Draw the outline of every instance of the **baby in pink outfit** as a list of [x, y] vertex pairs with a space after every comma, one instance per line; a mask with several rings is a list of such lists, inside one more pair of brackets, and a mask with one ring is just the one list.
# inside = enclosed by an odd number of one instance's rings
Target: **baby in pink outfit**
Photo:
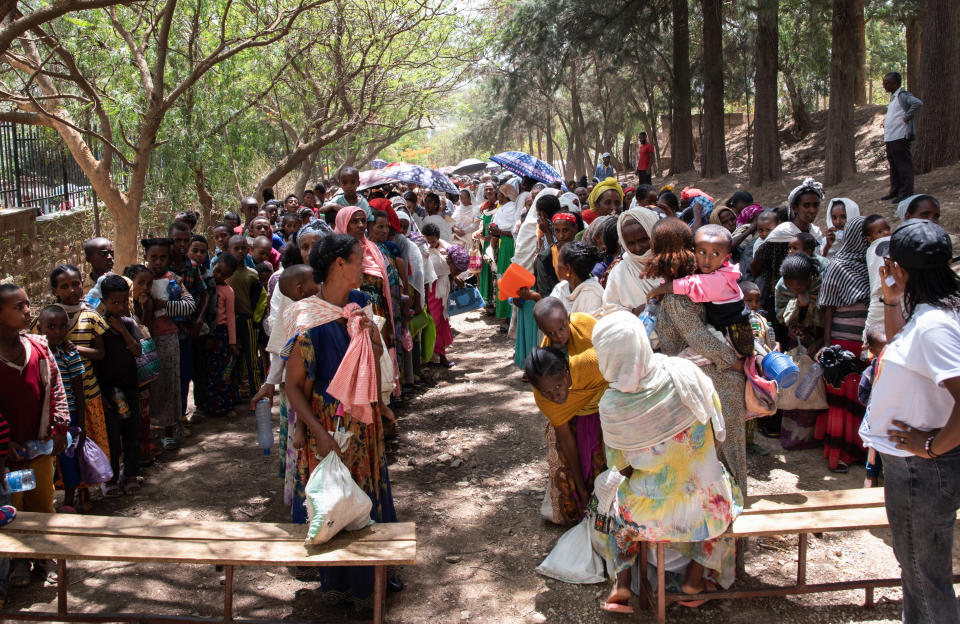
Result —
[[694, 253], [699, 273], [666, 282], [648, 293], [648, 298], [655, 298], [667, 294], [685, 295], [695, 302], [705, 304], [707, 322], [729, 338], [735, 350], [742, 356], [754, 355], [753, 332], [750, 323], [750, 312], [744, 302], [743, 295], [738, 283], [741, 274], [737, 266], [731, 266], [732, 238], [728, 230], [718, 225], [707, 225], [698, 229], [694, 238]]

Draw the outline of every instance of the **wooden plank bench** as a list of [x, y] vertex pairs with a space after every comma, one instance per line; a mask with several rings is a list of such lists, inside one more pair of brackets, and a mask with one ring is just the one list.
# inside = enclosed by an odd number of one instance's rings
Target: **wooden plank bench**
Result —
[[[901, 578], [869, 579], [811, 584], [806, 582], [808, 534], [813, 533], [876, 529], [889, 527], [884, 504], [883, 488], [873, 488], [829, 491], [799, 492], [787, 494], [752, 496], [747, 497], [742, 515], [737, 518], [724, 536], [738, 538], [798, 534], [797, 580], [794, 585], [720, 591], [694, 595], [665, 592], [664, 549], [669, 543], [642, 543], [639, 561], [646, 562], [648, 548], [655, 548], [657, 555], [657, 590], [653, 590], [644, 573], [640, 580], [642, 607], [656, 607], [658, 624], [665, 624], [667, 605], [674, 602], [704, 599], [730, 599], [792, 595], [858, 589], [865, 589], [865, 606], [873, 606], [873, 588], [900, 586]], [[960, 574], [954, 579], [960, 582]]]
[[[0, 619], [73, 622], [233, 622], [234, 567], [313, 566], [359, 565], [375, 567], [373, 622], [382, 624], [386, 589], [386, 566], [412, 565], [416, 563], [416, 532], [414, 523], [377, 524], [357, 532], [341, 533], [322, 546], [304, 547], [307, 525], [269, 523], [173, 520], [21, 512], [13, 522], [0, 529], [0, 557], [56, 559], [59, 576], [57, 613], [19, 612], [0, 612]], [[117, 561], [141, 563], [202, 564], [223, 566], [225, 575], [225, 596], [223, 617], [219, 619], [131, 614], [69, 614], [67, 602], [67, 563], [71, 560]]]

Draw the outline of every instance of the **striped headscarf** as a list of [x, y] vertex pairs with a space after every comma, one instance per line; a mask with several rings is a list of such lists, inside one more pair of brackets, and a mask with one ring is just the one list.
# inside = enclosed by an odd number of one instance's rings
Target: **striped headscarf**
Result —
[[866, 252], [869, 245], [865, 237], [864, 228], [865, 217], [859, 216], [847, 221], [843, 246], [828, 267], [823, 278], [818, 303], [819, 307], [843, 307], [867, 300], [870, 294], [869, 274], [866, 257]]

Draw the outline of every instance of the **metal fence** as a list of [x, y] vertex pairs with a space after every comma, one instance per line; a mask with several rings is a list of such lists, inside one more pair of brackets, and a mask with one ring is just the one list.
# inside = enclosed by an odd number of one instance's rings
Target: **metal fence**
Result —
[[36, 208], [38, 214], [45, 214], [90, 205], [94, 201], [93, 190], [88, 179], [53, 129], [10, 123], [0, 123], [0, 208]]

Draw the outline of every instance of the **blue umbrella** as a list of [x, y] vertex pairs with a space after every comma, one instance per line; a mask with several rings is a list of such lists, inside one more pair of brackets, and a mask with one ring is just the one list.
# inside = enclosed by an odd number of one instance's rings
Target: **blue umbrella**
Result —
[[380, 159], [375, 159], [370, 162], [370, 167], [373, 169], [383, 169], [388, 165], [387, 161]]
[[545, 184], [551, 184], [555, 182], [563, 182], [560, 173], [548, 163], [521, 151], [507, 151], [494, 156], [489, 159], [517, 175], [533, 178]]
[[380, 172], [385, 177], [437, 191], [448, 193], [459, 194], [460, 191], [442, 172], [418, 165], [403, 163], [389, 166]]

